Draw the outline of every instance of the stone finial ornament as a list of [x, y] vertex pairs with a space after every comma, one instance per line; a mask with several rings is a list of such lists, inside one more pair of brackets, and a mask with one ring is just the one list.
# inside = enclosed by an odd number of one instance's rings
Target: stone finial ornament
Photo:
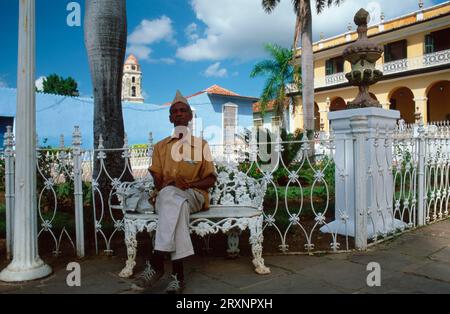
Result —
[[368, 11], [361, 9], [355, 14], [354, 21], [357, 26], [358, 38], [356, 42], [345, 49], [343, 55], [344, 59], [352, 64], [352, 71], [346, 74], [346, 78], [349, 80], [350, 84], [359, 88], [359, 94], [355, 100], [347, 104], [348, 109], [371, 107], [377, 107], [381, 108], [382, 106], [379, 102], [371, 97], [369, 91], [369, 86], [374, 84], [381, 80], [383, 73], [375, 68], [377, 60], [381, 58], [383, 51], [382, 47], [370, 41], [367, 36], [368, 24], [370, 21], [370, 16]]

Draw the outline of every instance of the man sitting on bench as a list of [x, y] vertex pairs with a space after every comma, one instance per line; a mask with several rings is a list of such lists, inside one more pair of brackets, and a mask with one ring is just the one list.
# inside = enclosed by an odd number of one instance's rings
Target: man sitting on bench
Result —
[[153, 285], [164, 275], [164, 256], [170, 253], [172, 262], [172, 279], [165, 292], [174, 294], [181, 293], [184, 287], [183, 259], [194, 254], [193, 246], [191, 240], [189, 230], [189, 218], [191, 213], [208, 210], [210, 201], [208, 191], [216, 182], [217, 173], [212, 160], [212, 156], [207, 142], [191, 135], [188, 126], [193, 117], [191, 108], [186, 98], [178, 91], [170, 109], [170, 122], [174, 124], [174, 130], [173, 134], [155, 145], [152, 160], [152, 164], [149, 170], [154, 179], [157, 194], [155, 204], [155, 209], [158, 216], [158, 223], [156, 231], [155, 245], [151, 263], [147, 263], [147, 267], [138, 277], [134, 285], [134, 289], [143, 289]]

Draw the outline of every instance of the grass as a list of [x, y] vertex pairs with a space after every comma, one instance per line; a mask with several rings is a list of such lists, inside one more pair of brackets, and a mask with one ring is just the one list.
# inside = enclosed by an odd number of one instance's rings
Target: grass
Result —
[[[286, 187], [277, 187], [276, 191], [273, 187], [268, 187], [264, 204], [264, 210], [266, 214], [270, 215], [274, 213], [276, 206], [276, 192], [278, 195], [278, 210], [274, 217], [276, 222], [274, 223], [283, 230], [290, 224], [290, 217], [286, 209], [285, 196], [287, 191], [287, 201], [289, 208], [291, 214], [298, 214], [301, 203], [302, 190], [303, 192], [303, 203], [300, 215], [300, 220], [305, 219], [311, 220], [315, 215], [312, 209], [312, 204], [313, 202], [316, 214], [324, 212], [327, 198], [328, 197], [324, 186], [318, 186], [311, 190], [311, 187], [305, 187], [301, 190], [299, 186], [290, 186], [286, 192]], [[334, 196], [329, 190], [329, 197], [328, 214], [334, 213]]]

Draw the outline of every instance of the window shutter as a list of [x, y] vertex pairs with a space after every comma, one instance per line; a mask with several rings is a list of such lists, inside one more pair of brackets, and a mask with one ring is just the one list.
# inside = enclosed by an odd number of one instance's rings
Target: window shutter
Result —
[[407, 53], [407, 40], [403, 40], [401, 41], [402, 49], [403, 56], [405, 59], [408, 58]]
[[334, 74], [333, 64], [333, 60], [331, 58], [330, 60], [326, 60], [326, 75], [330, 75]]
[[433, 35], [431, 34], [429, 34], [425, 36], [425, 53], [428, 54], [433, 53], [435, 52], [434, 39]]
[[384, 48], [384, 59], [385, 63], [390, 62], [392, 59], [390, 51], [390, 47], [389, 45], [385, 45]]

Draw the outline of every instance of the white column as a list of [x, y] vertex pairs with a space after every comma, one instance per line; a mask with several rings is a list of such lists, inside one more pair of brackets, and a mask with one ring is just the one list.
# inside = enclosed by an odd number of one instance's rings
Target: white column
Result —
[[19, 5], [19, 33], [17, 99], [16, 119], [17, 123], [16, 132], [16, 159], [15, 196], [13, 259], [10, 265], [0, 273], [0, 280], [8, 282], [18, 282], [32, 280], [46, 277], [52, 272], [51, 268], [42, 261], [38, 255], [37, 236], [36, 174], [36, 157], [35, 76], [35, 0], [20, 0]]
[[328, 116], [330, 112], [330, 110], [331, 102], [329, 96], [326, 100], [326, 103], [324, 107], [321, 107], [323, 108], [319, 110], [320, 116], [320, 122], [321, 130], [319, 131], [330, 132], [330, 126]]
[[76, 246], [77, 256], [81, 258], [85, 257], [84, 230], [83, 199], [82, 176], [82, 151], [81, 147], [82, 141], [81, 130], [80, 132], [79, 126], [75, 126], [73, 133], [72, 132], [73, 138], [72, 144], [73, 150], [73, 158], [74, 166], [73, 170], [74, 176], [74, 189], [75, 211], [76, 233]]
[[7, 258], [9, 261], [12, 257], [13, 236], [14, 237], [13, 231], [13, 227], [14, 199], [14, 183], [15, 172], [14, 165], [14, 136], [11, 126], [7, 126], [7, 131], [4, 136], [5, 160], [5, 190], [6, 212], [6, 246]]

